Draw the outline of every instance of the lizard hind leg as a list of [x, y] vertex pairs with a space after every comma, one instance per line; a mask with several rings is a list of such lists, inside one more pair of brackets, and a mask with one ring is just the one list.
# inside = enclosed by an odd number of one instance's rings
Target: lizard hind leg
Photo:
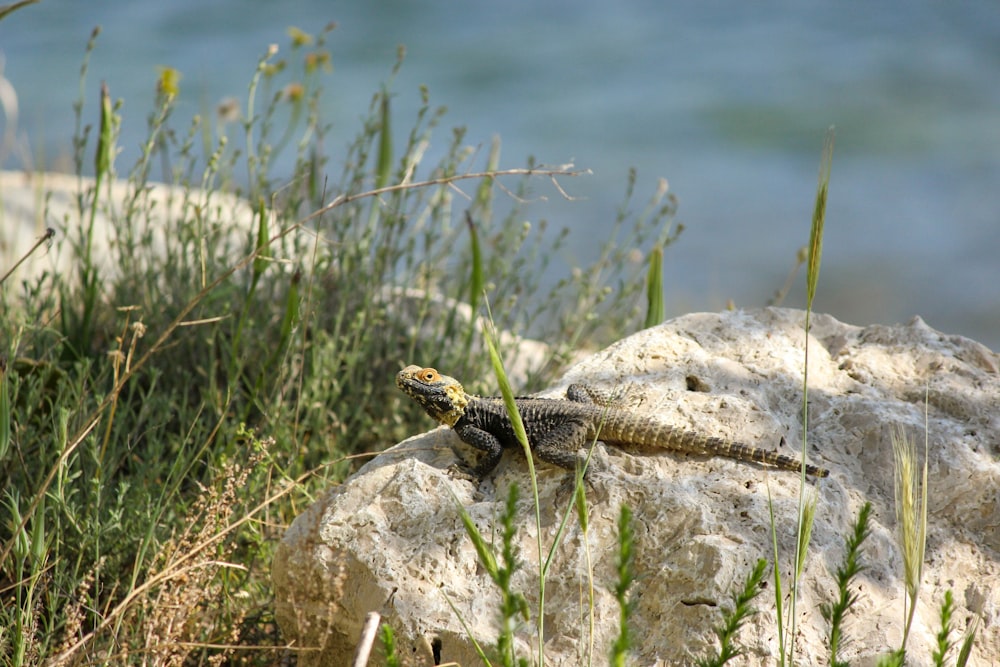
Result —
[[566, 399], [574, 402], [590, 404], [612, 409], [627, 409], [634, 401], [634, 385], [620, 386], [610, 389], [593, 385], [575, 383], [567, 386]]
[[559, 424], [549, 429], [540, 437], [536, 437], [532, 443], [532, 450], [541, 460], [572, 471], [582, 468], [586, 463], [586, 458], [579, 453], [580, 449], [585, 447], [589, 449], [593, 444], [593, 440], [589, 438], [590, 430], [585, 422], [578, 420], [571, 420]]
[[587, 385], [579, 384], [572, 384], [567, 387], [566, 394], [567, 400], [579, 403], [586, 403], [591, 404], [596, 403], [593, 394], [593, 388]]

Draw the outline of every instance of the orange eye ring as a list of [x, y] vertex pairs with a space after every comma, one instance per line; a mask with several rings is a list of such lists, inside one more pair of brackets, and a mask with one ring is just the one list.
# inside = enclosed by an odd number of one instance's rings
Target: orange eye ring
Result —
[[418, 376], [423, 382], [428, 383], [432, 383], [438, 381], [440, 378], [440, 376], [436, 369], [428, 367], [423, 369], [419, 372]]

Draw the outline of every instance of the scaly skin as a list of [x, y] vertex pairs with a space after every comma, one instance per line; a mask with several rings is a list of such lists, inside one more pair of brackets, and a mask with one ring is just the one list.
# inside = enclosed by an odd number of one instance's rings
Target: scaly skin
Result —
[[[578, 451], [598, 439], [618, 445], [636, 445], [766, 464], [785, 470], [801, 471], [801, 463], [793, 457], [664, 424], [653, 419], [614, 408], [593, 403], [585, 387], [572, 384], [567, 391], [567, 400], [526, 397], [515, 399], [533, 452], [542, 460], [573, 471], [584, 462]], [[474, 472], [479, 477], [486, 475], [498, 464], [504, 448], [511, 447], [520, 449], [502, 398], [468, 395], [458, 381], [433, 369], [410, 365], [397, 374], [396, 383], [399, 388], [421, 405], [433, 419], [453, 428], [462, 441], [487, 453]], [[827, 477], [829, 470], [807, 464], [806, 474], [816, 477]]]

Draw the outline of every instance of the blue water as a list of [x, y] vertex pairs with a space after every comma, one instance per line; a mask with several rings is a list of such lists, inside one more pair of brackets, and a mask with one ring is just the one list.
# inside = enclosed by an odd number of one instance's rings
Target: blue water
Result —
[[[817, 308], [854, 324], [904, 322], [917, 313], [937, 329], [970, 336], [1000, 350], [1000, 4], [986, 0], [950, 4], [921, 0], [876, 3], [599, 1], [473, 3], [442, 0], [422, 3], [231, 0], [103, 0], [96, 2], [45, 0], [0, 21], [0, 53], [21, 105], [21, 131], [49, 165], [68, 153], [82, 50], [94, 24], [104, 26], [91, 66], [88, 110], [93, 120], [97, 81], [107, 80], [114, 97], [125, 99], [121, 165], [131, 164], [143, 135], [159, 64], [182, 71], [179, 116], [202, 112], [227, 96], [243, 97], [256, 60], [271, 42], [287, 45], [287, 25], [315, 32], [331, 20], [339, 23], [329, 42], [336, 71], [327, 79], [327, 118], [335, 124], [330, 150], [350, 140], [375, 90], [391, 69], [398, 43], [407, 45], [407, 62], [394, 82], [398, 132], [419, 102], [419, 84], [429, 86], [432, 103], [450, 108], [444, 126], [465, 125], [467, 143], [487, 146], [495, 134], [503, 140], [503, 167], [521, 166], [528, 154], [549, 165], [573, 161], [594, 175], [563, 184], [585, 201], [563, 202], [554, 194], [527, 213], [578, 229], [566, 263], [591, 258], [621, 199], [628, 167], [637, 166], [642, 197], [664, 176], [679, 199], [685, 233], [665, 257], [667, 313], [762, 304], [781, 285], [808, 233], [823, 135], [830, 124], [838, 127]], [[445, 128], [436, 135], [441, 146], [451, 137]], [[802, 305], [801, 288], [786, 303]]]

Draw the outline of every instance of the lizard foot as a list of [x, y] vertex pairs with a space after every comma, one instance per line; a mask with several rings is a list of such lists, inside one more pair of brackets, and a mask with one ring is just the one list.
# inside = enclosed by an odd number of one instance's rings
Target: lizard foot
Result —
[[[589, 471], [584, 476], [582, 482], [585, 492], [588, 498], [597, 502], [602, 502], [608, 498], [607, 488], [604, 485], [595, 483], [595, 476]], [[576, 473], [568, 473], [561, 482], [556, 492], [557, 503], [561, 505], [565, 502], [572, 502], [576, 491], [577, 477]]]
[[478, 483], [481, 479], [473, 467], [461, 462], [450, 465], [447, 469], [448, 475], [454, 479], [469, 481]]

